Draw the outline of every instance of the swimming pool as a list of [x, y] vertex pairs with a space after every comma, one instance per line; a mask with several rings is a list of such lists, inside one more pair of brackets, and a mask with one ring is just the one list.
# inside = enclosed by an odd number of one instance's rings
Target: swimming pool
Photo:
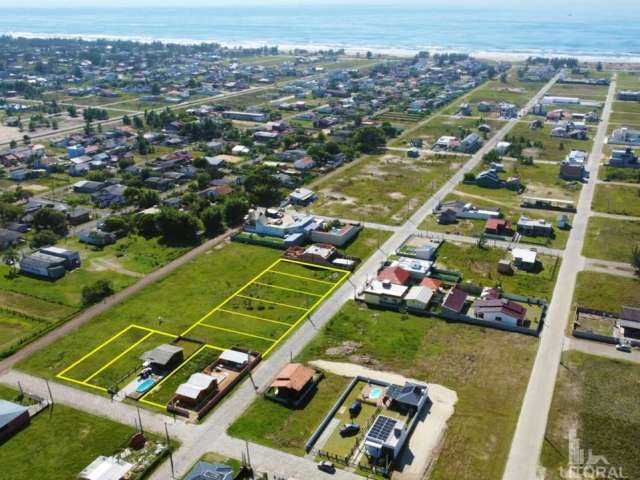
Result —
[[382, 393], [382, 389], [377, 387], [373, 387], [375, 388], [372, 388], [369, 394], [369, 398], [372, 399], [377, 399], [381, 397]]
[[148, 378], [137, 386], [136, 391], [138, 393], [144, 393], [149, 390], [155, 385], [156, 381], [152, 378]]

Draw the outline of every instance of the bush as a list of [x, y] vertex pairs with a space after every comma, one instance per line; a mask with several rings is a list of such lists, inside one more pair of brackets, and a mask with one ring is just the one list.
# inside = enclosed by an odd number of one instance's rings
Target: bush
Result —
[[52, 246], [57, 242], [59, 237], [51, 230], [45, 229], [46, 230], [41, 230], [35, 233], [32, 238], [30, 244], [32, 248], [38, 248], [46, 246]]
[[94, 284], [83, 287], [82, 292], [82, 299], [83, 305], [87, 306], [92, 305], [99, 302], [105, 298], [113, 294], [114, 290], [112, 285], [110, 281], [104, 280], [97, 280]]

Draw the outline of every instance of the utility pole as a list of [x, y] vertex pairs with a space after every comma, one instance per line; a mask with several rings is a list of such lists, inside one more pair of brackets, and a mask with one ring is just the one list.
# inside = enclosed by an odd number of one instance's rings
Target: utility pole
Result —
[[172, 454], [173, 450], [171, 443], [167, 425], [166, 421], [164, 424], [167, 443], [167, 446], [169, 450], [169, 455], [171, 471], [171, 478], [175, 480], [175, 474], [173, 456]]

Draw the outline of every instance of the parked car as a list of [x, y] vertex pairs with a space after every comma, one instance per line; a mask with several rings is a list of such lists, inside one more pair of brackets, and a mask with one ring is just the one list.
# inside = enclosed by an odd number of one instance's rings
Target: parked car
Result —
[[356, 434], [360, 431], [360, 428], [358, 424], [350, 423], [351, 424], [346, 424], [341, 427], [340, 430], [340, 435], [344, 437], [348, 436], [352, 436]]
[[355, 400], [351, 405], [349, 408], [349, 412], [352, 418], [358, 416], [362, 408], [362, 404], [359, 400]]
[[322, 471], [326, 473], [332, 474], [335, 473], [335, 467], [333, 463], [325, 460], [318, 463], [317, 468]]
[[627, 353], [631, 353], [632, 351], [632, 349], [630, 345], [628, 344], [617, 344], [616, 347], [617, 350], [621, 352]]

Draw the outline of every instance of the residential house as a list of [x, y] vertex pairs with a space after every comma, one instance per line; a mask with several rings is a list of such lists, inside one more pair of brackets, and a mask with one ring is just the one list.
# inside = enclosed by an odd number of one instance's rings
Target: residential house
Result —
[[40, 253], [51, 256], [60, 258], [64, 260], [64, 266], [66, 270], [72, 270], [80, 267], [81, 263], [80, 253], [78, 251], [70, 250], [65, 249], [53, 246], [45, 247], [40, 249]]
[[111, 457], [99, 456], [78, 475], [78, 480], [122, 480], [129, 477], [130, 474], [134, 468], [133, 464], [124, 461], [115, 457]]
[[464, 138], [460, 143], [459, 150], [464, 153], [472, 154], [479, 150], [483, 143], [481, 137], [476, 133], [471, 133]]
[[609, 160], [609, 165], [617, 167], [629, 167], [636, 168], [640, 167], [639, 158], [631, 148], [627, 148], [623, 150], [619, 149], [613, 150], [611, 156]]
[[168, 373], [182, 363], [184, 359], [184, 353], [182, 348], [175, 345], [167, 344], [162, 344], [149, 351], [145, 352], [140, 358], [144, 363], [145, 365], [151, 368], [156, 372], [162, 374]]
[[537, 251], [532, 249], [519, 248], [515, 248], [510, 252], [513, 258], [513, 262], [516, 267], [522, 270], [530, 271], [534, 270], [537, 266]]
[[482, 298], [473, 302], [472, 307], [475, 317], [487, 321], [502, 323], [509, 326], [514, 326], [523, 327], [526, 319], [527, 309], [521, 305], [513, 301], [503, 298], [495, 298], [491, 297], [486, 299]]
[[0, 228], [0, 251], [3, 251], [9, 248], [18, 244], [22, 239], [22, 233], [3, 228]]
[[124, 193], [127, 187], [120, 184], [114, 184], [90, 195], [92, 202], [100, 208], [107, 208], [118, 205], [121, 205], [125, 203], [125, 197]]
[[478, 186], [486, 188], [494, 188], [492, 189], [503, 188], [504, 184], [498, 173], [495, 169], [489, 169], [483, 171], [477, 175], [475, 181]]
[[585, 166], [586, 164], [588, 155], [586, 151], [573, 149], [561, 164], [560, 169], [560, 177], [565, 180], [582, 181], [587, 173]]
[[312, 368], [303, 365], [299, 363], [290, 363], [281, 370], [273, 381], [265, 394], [266, 397], [272, 400], [292, 406], [299, 405], [304, 398], [312, 391], [313, 387], [318, 383], [314, 380], [319, 379], [318, 372]]
[[395, 284], [388, 280], [381, 281], [377, 280], [373, 280], [368, 282], [367, 282], [362, 292], [362, 296], [365, 302], [372, 305], [398, 307], [402, 305], [404, 297], [410, 287], [400, 284]]
[[381, 282], [387, 281], [395, 285], [407, 285], [411, 277], [411, 272], [399, 266], [391, 266], [393, 267], [388, 267], [380, 271], [377, 276], [377, 280]]
[[63, 258], [38, 252], [23, 256], [23, 257], [20, 261], [20, 271], [23, 273], [50, 280], [56, 280], [62, 277], [66, 274], [66, 267], [65, 269], [66, 260]]
[[491, 218], [486, 221], [485, 226], [485, 233], [490, 235], [505, 236], [513, 236], [513, 230], [511, 221], [507, 219], [495, 218]]
[[463, 312], [466, 303], [467, 297], [467, 293], [463, 290], [457, 286], [452, 287], [444, 298], [442, 306], [444, 310], [455, 313], [459, 314]]
[[235, 474], [232, 468], [226, 465], [217, 463], [213, 463], [202, 461], [198, 461], [184, 478], [186, 480], [205, 480], [209, 479], [214, 480], [232, 480], [235, 478]]
[[452, 136], [441, 136], [433, 146], [433, 150], [454, 151], [459, 149], [461, 144], [460, 140], [456, 137]]
[[623, 127], [614, 130], [609, 138], [609, 144], [617, 144], [633, 146], [640, 146], [640, 130], [635, 130], [627, 127]]
[[409, 289], [404, 298], [405, 303], [408, 308], [420, 311], [426, 311], [432, 299], [435, 291], [425, 286], [420, 285], [418, 286], [414, 286]]
[[622, 101], [636, 101], [636, 102], [640, 101], [640, 91], [632, 91], [627, 90], [623, 91], [618, 92], [618, 99]]
[[517, 224], [517, 230], [521, 235], [532, 236], [553, 237], [553, 225], [549, 222], [543, 219], [531, 219], [525, 216], [521, 216]]
[[117, 236], [113, 233], [109, 232], [105, 232], [101, 230], [97, 229], [93, 229], [89, 230], [83, 230], [78, 233], [78, 238], [81, 243], [83, 243], [99, 247], [103, 247], [115, 243], [117, 240]]

